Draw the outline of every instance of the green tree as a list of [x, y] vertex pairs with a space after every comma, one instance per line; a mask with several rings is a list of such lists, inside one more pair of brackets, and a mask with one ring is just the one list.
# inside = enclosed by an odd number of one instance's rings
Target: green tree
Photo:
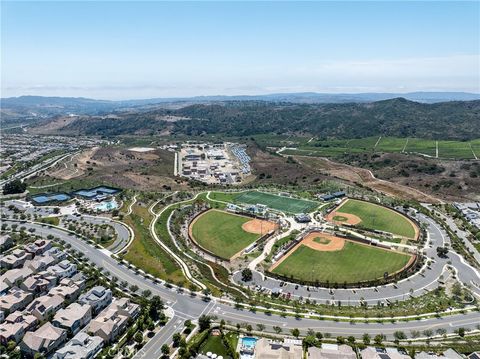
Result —
[[22, 193], [26, 190], [27, 186], [27, 185], [20, 180], [18, 179], [8, 182], [4, 185], [3, 192], [4, 195]]
[[252, 271], [248, 268], [246, 268], [241, 271], [242, 281], [247, 282], [251, 281], [253, 276], [252, 273]]
[[296, 338], [298, 338], [300, 334], [300, 332], [298, 328], [293, 328], [295, 329], [291, 329], [291, 334]]
[[371, 341], [371, 337], [368, 333], [364, 333], [362, 337], [363, 342], [365, 345], [369, 345]]
[[168, 345], [167, 344], [163, 344], [161, 348], [162, 355], [165, 357], [168, 357], [170, 353], [170, 349]]
[[199, 330], [202, 331], [203, 331], [210, 328], [211, 324], [211, 319], [209, 316], [203, 315], [201, 315], [198, 321], [199, 325]]

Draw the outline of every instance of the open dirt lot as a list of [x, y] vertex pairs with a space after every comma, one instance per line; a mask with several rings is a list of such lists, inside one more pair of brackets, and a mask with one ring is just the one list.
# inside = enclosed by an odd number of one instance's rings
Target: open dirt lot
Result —
[[123, 188], [129, 188], [138, 190], [159, 191], [167, 189], [178, 190], [186, 189], [188, 185], [186, 181], [173, 177], [173, 170], [174, 154], [165, 150], [156, 149], [148, 152], [137, 152], [131, 151], [127, 148], [117, 147], [112, 146], [89, 149], [58, 165], [49, 175], [56, 179], [68, 180], [73, 178], [80, 179], [95, 179], [111, 185]]
[[311, 168], [325, 171], [330, 175], [350, 182], [357, 183], [387, 195], [398, 197], [404, 199], [414, 199], [418, 201], [430, 203], [440, 203], [440, 199], [433, 195], [428, 194], [414, 188], [396, 183], [390, 182], [376, 178], [370, 170], [340, 163], [334, 162], [326, 158], [301, 156], [293, 157], [299, 162]]

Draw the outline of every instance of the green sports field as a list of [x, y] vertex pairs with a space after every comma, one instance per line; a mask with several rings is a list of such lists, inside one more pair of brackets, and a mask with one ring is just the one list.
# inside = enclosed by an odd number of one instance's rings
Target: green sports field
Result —
[[404, 216], [387, 208], [371, 203], [352, 199], [348, 199], [338, 210], [338, 212], [352, 214], [358, 216], [361, 220], [360, 225], [368, 229], [375, 230], [375, 229], [410, 238], [415, 238], [415, 229], [412, 223]]
[[297, 214], [298, 213], [307, 213], [312, 211], [319, 206], [319, 203], [312, 201], [281, 196], [271, 194], [257, 191], [250, 191], [248, 192], [244, 192], [235, 197], [234, 201], [237, 203], [256, 204], [264, 204], [270, 208], [285, 212]]
[[273, 273], [280, 274], [289, 278], [306, 281], [323, 283], [328, 282], [332, 284], [354, 283], [362, 281], [374, 280], [379, 278], [383, 278], [385, 272], [392, 273], [399, 271], [407, 264], [410, 258], [409, 255], [346, 241], [342, 250], [336, 251], [319, 251], [306, 246], [302, 245], [280, 263], [273, 271]]
[[248, 233], [241, 228], [243, 224], [253, 219], [252, 218], [240, 216], [217, 210], [211, 210], [198, 217], [191, 227], [191, 233], [195, 241], [203, 248], [225, 259], [229, 259], [235, 254], [242, 250], [259, 238], [260, 234]]

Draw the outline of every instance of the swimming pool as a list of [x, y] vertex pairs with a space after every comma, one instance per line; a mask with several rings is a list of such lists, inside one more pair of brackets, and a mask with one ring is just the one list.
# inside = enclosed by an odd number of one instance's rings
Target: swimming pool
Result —
[[96, 205], [95, 208], [97, 211], [101, 211], [103, 212], [113, 210], [119, 207], [116, 201], [112, 200], [113, 201], [108, 201], [102, 202]]
[[257, 338], [251, 337], [243, 337], [241, 342], [242, 344], [242, 348], [253, 350], [255, 347], [257, 340]]

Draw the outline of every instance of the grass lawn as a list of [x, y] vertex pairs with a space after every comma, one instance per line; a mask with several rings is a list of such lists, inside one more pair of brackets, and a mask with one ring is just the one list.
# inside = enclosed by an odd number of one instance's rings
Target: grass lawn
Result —
[[402, 215], [396, 212], [381, 206], [371, 203], [350, 199], [338, 210], [341, 212], [352, 214], [358, 216], [361, 220], [360, 225], [368, 229], [374, 229], [388, 232], [413, 239], [415, 235], [415, 230], [412, 224]]
[[312, 240], [315, 242], [320, 244], [324, 244], [325, 245], [330, 243], [331, 241], [330, 239], [322, 237], [318, 236], [320, 237], [316, 237]]
[[333, 217], [333, 220], [338, 221], [347, 221], [348, 219], [348, 218], [343, 216], [337, 215]]
[[242, 229], [242, 225], [253, 218], [240, 216], [217, 210], [210, 210], [199, 217], [192, 226], [192, 234], [194, 238], [200, 246], [223, 258], [228, 259], [246, 247], [260, 237], [260, 235], [246, 232]]
[[38, 220], [41, 221], [39, 222], [52, 225], [59, 226], [60, 219], [58, 218], [60, 217], [44, 217]]
[[319, 203], [312, 201], [285, 197], [267, 193], [256, 191], [250, 191], [241, 193], [235, 198], [235, 202], [251, 204], [264, 204], [270, 208], [290, 213], [297, 213], [310, 212], [319, 206]]
[[132, 227], [135, 234], [135, 238], [124, 258], [139, 268], [156, 277], [169, 280], [176, 283], [187, 281], [181, 270], [170, 256], [155, 241], [150, 235], [149, 226], [151, 220], [151, 216], [148, 212], [147, 208], [134, 205], [132, 215], [125, 217], [124, 221]]
[[[220, 336], [216, 336], [210, 335], [202, 344], [200, 348], [200, 352], [205, 355], [207, 352], [211, 352], [220, 356], [220, 355], [227, 359], [228, 353], [227, 349], [225, 346]], [[238, 340], [238, 336], [234, 333], [230, 332], [225, 335], [226, 339], [232, 344], [232, 348], [236, 348]]]
[[385, 272], [393, 273], [401, 269], [408, 263], [410, 256], [405, 254], [390, 251], [346, 241], [344, 248], [339, 251], [318, 251], [306, 246], [302, 245], [273, 270], [273, 273], [281, 274], [287, 277], [300, 280], [326, 282], [342, 284], [345, 282], [350, 283], [377, 279], [382, 278]]

